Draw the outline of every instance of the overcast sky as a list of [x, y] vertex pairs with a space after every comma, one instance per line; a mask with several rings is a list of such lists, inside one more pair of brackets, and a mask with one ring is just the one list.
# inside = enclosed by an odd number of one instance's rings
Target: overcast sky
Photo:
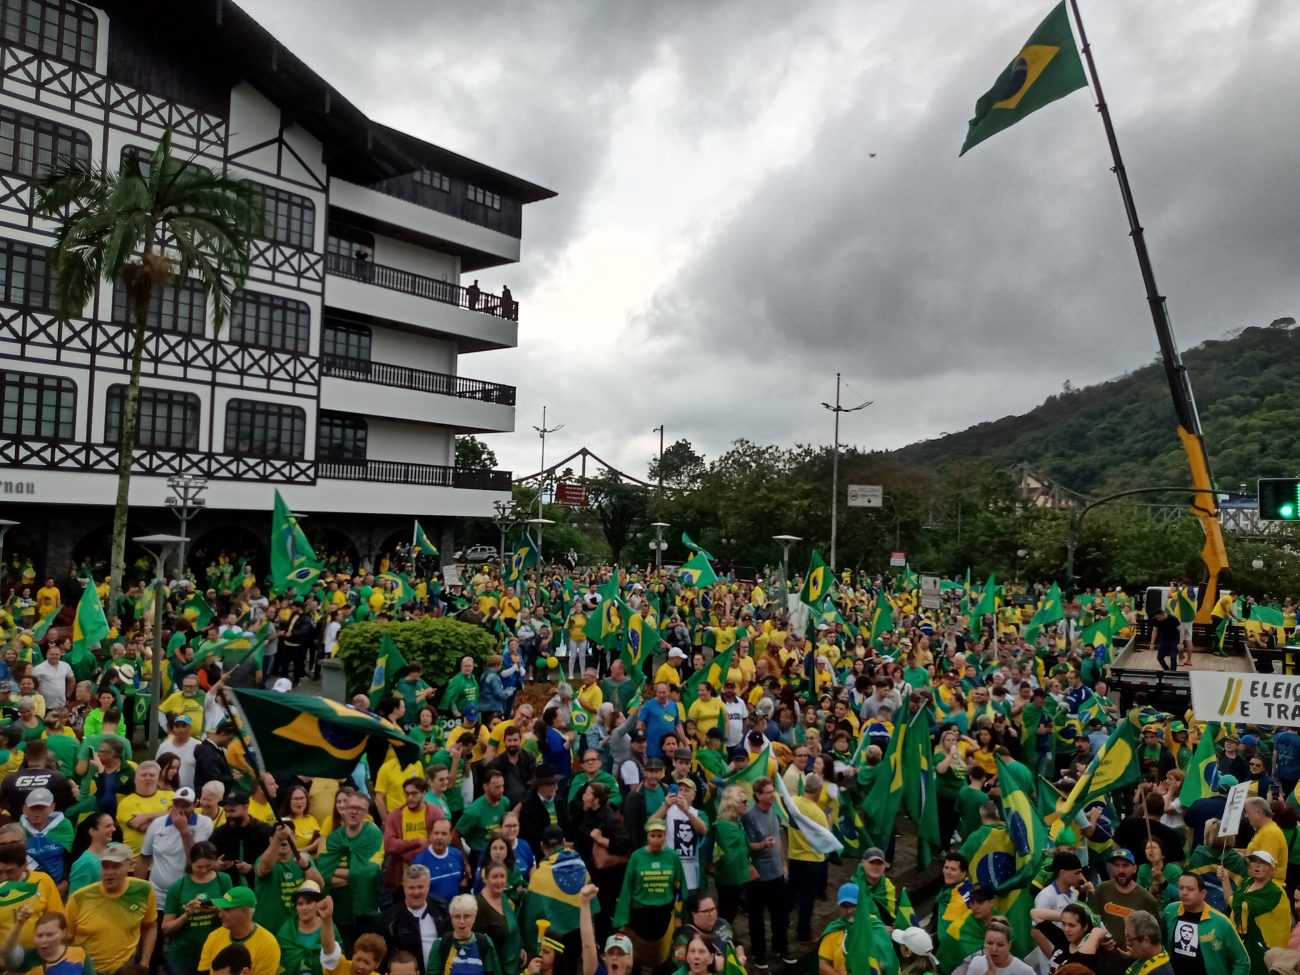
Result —
[[[1052, 5], [1022, 0], [806, 0], [437, 0], [242, 0], [244, 7], [371, 117], [554, 189], [559, 198], [525, 208], [522, 263], [478, 275], [486, 290], [508, 283], [521, 306], [518, 349], [462, 356], [461, 374], [518, 386], [518, 433], [488, 437], [503, 466], [522, 474], [537, 470], [542, 404], [562, 430], [547, 439], [551, 462], [583, 445], [642, 477], [661, 424], [713, 458], [737, 437], [784, 444], [829, 441], [835, 371], [845, 373], [845, 403], [876, 402], [842, 423], [843, 441], [884, 449], [1029, 409], [1063, 385], [1102, 381], [1152, 360], [1157, 348], [1093, 96], [1079, 91], [957, 158], [974, 105]], [[1159, 278], [1182, 347], [1300, 311], [1296, 257], [1300, 250], [1300, 68], [1300, 4], [1278, 0], [1084, 0], [1084, 15]]]

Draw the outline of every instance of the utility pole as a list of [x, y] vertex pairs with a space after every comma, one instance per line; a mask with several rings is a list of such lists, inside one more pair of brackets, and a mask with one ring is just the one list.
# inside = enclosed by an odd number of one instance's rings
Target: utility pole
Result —
[[547, 407], [543, 405], [542, 426], [533, 425], [533, 429], [537, 431], [541, 440], [541, 456], [537, 497], [538, 517], [542, 516], [542, 499], [546, 480], [545, 459], [545, 438], [549, 433], [553, 433], [563, 428], [564, 424], [559, 424], [551, 429], [546, 426]]
[[659, 445], [657, 469], [658, 477], [658, 489], [660, 496], [662, 496], [663, 486], [663, 479], [662, 462], [664, 450], [664, 437], [665, 429], [662, 423], [651, 431], [659, 433]]
[[206, 477], [184, 474], [168, 478], [167, 485], [175, 493], [165, 499], [165, 504], [180, 521], [180, 537], [185, 539], [178, 543], [178, 578], [184, 581], [186, 565], [186, 543], [188, 539], [188, 527], [190, 519], [205, 507], [206, 503], [202, 496], [208, 486]]
[[832, 462], [832, 503], [830, 552], [829, 565], [833, 571], [837, 569], [838, 498], [839, 417], [841, 413], [861, 411], [874, 401], [867, 401], [855, 407], [849, 408], [842, 407], [840, 399], [841, 387], [841, 374], [836, 372], [836, 392], [834, 407], [825, 402], [820, 405], [834, 413], [834, 442]]

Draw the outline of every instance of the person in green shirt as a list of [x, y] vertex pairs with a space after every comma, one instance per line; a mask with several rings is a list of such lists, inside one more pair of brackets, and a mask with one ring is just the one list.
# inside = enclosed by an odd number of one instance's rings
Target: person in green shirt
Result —
[[163, 955], [167, 972], [173, 973], [197, 971], [204, 943], [211, 932], [220, 925], [219, 912], [210, 905], [232, 887], [230, 876], [216, 869], [217, 849], [209, 842], [199, 842], [192, 846], [188, 855], [188, 871], [169, 888], [163, 906], [162, 931], [164, 939]]
[[[322, 975], [321, 953], [323, 921], [319, 907], [323, 896], [319, 884], [309, 880], [303, 883], [293, 897], [294, 916], [287, 918], [277, 930], [276, 939], [281, 949], [280, 966], [285, 975]], [[335, 943], [340, 939], [339, 931], [332, 931]]]
[[268, 846], [256, 862], [254, 889], [258, 896], [258, 904], [254, 914], [254, 922], [271, 932], [278, 932], [283, 924], [294, 917], [296, 896], [303, 883], [309, 880], [321, 887], [322, 879], [307, 854], [295, 848], [293, 825], [278, 821]]
[[624, 879], [613, 917], [614, 926], [626, 929], [633, 942], [637, 965], [654, 968], [667, 960], [673, 927], [674, 910], [678, 892], [685, 889], [686, 878], [677, 852], [666, 848], [666, 823], [661, 819], [655, 818], [646, 823], [646, 845], [632, 853], [625, 868]]
[[474, 661], [472, 657], [466, 656], [461, 659], [460, 670], [447, 685], [439, 704], [439, 711], [444, 714], [451, 713], [461, 714], [466, 705], [477, 704], [479, 697], [478, 683], [473, 673]]
[[466, 808], [457, 822], [457, 829], [471, 852], [471, 864], [476, 866], [491, 839], [497, 834], [502, 819], [511, 806], [504, 796], [504, 776], [499, 770], [490, 769], [483, 776], [483, 794]]
[[987, 779], [987, 774], [981, 767], [972, 765], [968, 767], [966, 783], [959, 789], [955, 799], [957, 810], [957, 829], [960, 836], [966, 841], [979, 830], [984, 822], [982, 815], [982, 807], [990, 801], [988, 793], [983, 789]]
[[319, 859], [319, 871], [332, 893], [335, 905], [335, 915], [350, 944], [367, 924], [373, 924], [380, 913], [378, 900], [380, 875], [384, 857], [382, 832], [369, 818], [369, 801], [358, 793], [347, 798], [344, 807], [344, 826], [333, 830], [327, 838], [325, 849]]
[[582, 793], [588, 784], [599, 783], [607, 787], [610, 794], [610, 804], [616, 807], [621, 801], [620, 789], [617, 782], [611, 774], [601, 769], [601, 753], [595, 749], [587, 749], [582, 756], [580, 771], [576, 772], [571, 779], [567, 800], [571, 822], [578, 822], [581, 818]]
[[414, 718], [427, 699], [433, 695], [434, 689], [423, 678], [423, 664], [418, 661], [413, 661], [408, 664], [406, 675], [397, 681], [393, 690], [402, 697], [406, 705], [406, 714]]
[[1250, 958], [1231, 921], [1206, 903], [1205, 881], [1202, 875], [1184, 872], [1178, 881], [1179, 901], [1166, 907], [1164, 915], [1164, 939], [1175, 975], [1250, 975]]
[[714, 876], [718, 894], [718, 909], [720, 918], [733, 924], [739, 911], [742, 890], [749, 879], [750, 859], [749, 840], [739, 819], [749, 805], [745, 792], [738, 786], [730, 786], [723, 791], [718, 803], [717, 818], [713, 828], [714, 847], [713, 845]]

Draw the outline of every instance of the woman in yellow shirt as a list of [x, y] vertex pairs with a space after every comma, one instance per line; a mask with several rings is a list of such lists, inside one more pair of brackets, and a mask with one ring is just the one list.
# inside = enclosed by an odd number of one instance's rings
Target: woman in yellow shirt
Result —
[[706, 743], [708, 729], [719, 727], [725, 713], [725, 707], [721, 699], [715, 695], [711, 684], [706, 680], [699, 685], [697, 699], [692, 703], [687, 713], [687, 717], [695, 722], [697, 739], [702, 745]]
[[308, 856], [315, 857], [323, 844], [324, 840], [319, 822], [309, 811], [309, 793], [306, 787], [300, 784], [294, 784], [287, 790], [287, 794], [283, 797], [282, 814], [293, 822], [295, 845], [299, 851], [307, 853]]

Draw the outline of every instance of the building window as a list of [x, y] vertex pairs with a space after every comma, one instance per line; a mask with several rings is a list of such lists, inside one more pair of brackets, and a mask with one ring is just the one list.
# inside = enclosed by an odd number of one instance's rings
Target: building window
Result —
[[263, 237], [274, 242], [307, 249], [314, 249], [314, 205], [309, 198], [277, 188], [256, 183], [256, 188], [262, 200], [264, 216]]
[[53, 306], [50, 288], [47, 248], [6, 239], [0, 241], [0, 302], [17, 305], [36, 310], [51, 310]]
[[366, 231], [342, 225], [330, 225], [327, 236], [326, 250], [327, 254], [346, 261], [356, 260], [359, 253], [364, 253], [367, 260], [373, 260], [375, 245], [374, 235]]
[[88, 134], [75, 128], [6, 108], [0, 108], [0, 171], [31, 179], [42, 179], [56, 164], [72, 160], [82, 163], [89, 163], [91, 154], [91, 141]]
[[368, 326], [327, 322], [324, 330], [322, 347], [323, 355], [334, 356], [351, 361], [369, 362], [371, 358], [371, 331]]
[[[202, 286], [196, 278], [176, 279], [159, 290], [155, 289], [151, 295], [146, 325], [149, 327], [196, 337], [203, 337], [206, 332], [206, 301]], [[134, 322], [134, 314], [128, 307], [127, 288], [119, 279], [114, 286], [112, 310], [112, 321], [131, 326]]]
[[26, 372], [4, 371], [0, 373], [0, 395], [3, 401], [3, 412], [0, 421], [0, 435], [29, 439], [68, 441], [73, 439], [76, 388], [74, 382], [66, 378]]
[[0, 16], [4, 41], [88, 69], [95, 68], [95, 48], [98, 23], [94, 13], [82, 4], [57, 0], [0, 0]]
[[284, 459], [302, 459], [305, 455], [306, 412], [301, 408], [270, 402], [234, 399], [228, 403], [226, 417], [225, 452], [229, 454]]
[[413, 175], [414, 183], [444, 192], [450, 192], [451, 186], [450, 178], [440, 173], [427, 169], [418, 169]]
[[[198, 395], [179, 391], [141, 387], [136, 442], [137, 447], [182, 451], [199, 449], [200, 401]], [[115, 384], [108, 389], [105, 420], [105, 443], [118, 444], [121, 434], [121, 422], [126, 401], [127, 385]]]
[[482, 188], [471, 185], [467, 185], [467, 195], [470, 201], [474, 202], [495, 210], [501, 210], [501, 199], [499, 194], [493, 193]]
[[319, 417], [318, 459], [341, 461], [365, 461], [367, 444], [367, 423], [363, 418], [322, 412]]
[[231, 340], [243, 344], [304, 354], [310, 352], [310, 308], [303, 302], [258, 292], [243, 292], [234, 299], [231, 316]]

